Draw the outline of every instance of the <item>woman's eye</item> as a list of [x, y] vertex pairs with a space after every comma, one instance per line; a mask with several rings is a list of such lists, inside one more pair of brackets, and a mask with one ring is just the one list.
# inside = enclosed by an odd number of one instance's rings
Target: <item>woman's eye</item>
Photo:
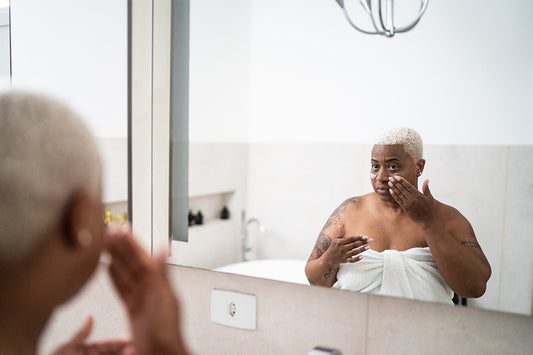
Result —
[[377, 165], [371, 165], [371, 169], [375, 171], [379, 169], [379, 166]]
[[392, 165], [389, 165], [389, 169], [393, 170], [397, 170], [398, 166], [394, 164], [390, 164]]

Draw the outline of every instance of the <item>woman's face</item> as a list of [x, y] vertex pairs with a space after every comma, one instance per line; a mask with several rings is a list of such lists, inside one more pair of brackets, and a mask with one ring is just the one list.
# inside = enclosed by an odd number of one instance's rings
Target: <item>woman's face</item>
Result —
[[400, 175], [417, 188], [418, 174], [423, 168], [423, 159], [416, 164], [413, 159], [405, 150], [402, 144], [396, 145], [374, 145], [371, 154], [371, 167], [370, 172], [371, 182], [374, 190], [383, 200], [393, 202], [394, 200], [390, 194], [388, 182], [389, 177]]

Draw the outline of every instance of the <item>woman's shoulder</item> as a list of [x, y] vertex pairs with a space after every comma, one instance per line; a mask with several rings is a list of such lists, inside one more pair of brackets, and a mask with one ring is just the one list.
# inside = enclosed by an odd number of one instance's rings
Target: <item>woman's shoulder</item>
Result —
[[439, 201], [435, 201], [436, 203], [436, 209], [437, 215], [441, 221], [442, 221], [447, 225], [455, 225], [459, 224], [463, 225], [466, 224], [470, 224], [464, 215], [456, 208], [450, 205], [448, 205]]
[[362, 205], [370, 203], [372, 200], [373, 194], [371, 193], [370, 193], [358, 196], [350, 197], [344, 200], [341, 205], [349, 206], [353, 208], [359, 207]]
[[342, 204], [338, 207], [343, 209], [343, 211], [351, 215], [358, 214], [362, 211], [368, 211], [375, 202], [373, 198], [372, 193], [368, 193], [363, 195], [351, 197], [344, 200]]

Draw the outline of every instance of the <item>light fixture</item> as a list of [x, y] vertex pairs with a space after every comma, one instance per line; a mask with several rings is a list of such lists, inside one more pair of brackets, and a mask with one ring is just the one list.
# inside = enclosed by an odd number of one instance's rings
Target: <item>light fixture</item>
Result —
[[[336, 0], [336, 1], [343, 11], [346, 18], [352, 27], [361, 32], [367, 34], [376, 34], [383, 35], [387, 37], [392, 37], [397, 33], [407, 32], [416, 26], [422, 16], [427, 8], [429, 0], [419, 0], [420, 4], [418, 15], [408, 24], [403, 26], [397, 27], [394, 20], [394, 0], [377, 0], [377, 9], [373, 9], [372, 0], [359, 0], [359, 2], [369, 17], [374, 28], [374, 30], [365, 30], [355, 24], [349, 15], [347, 11], [343, 0]], [[380, 20], [376, 22], [376, 16]]]

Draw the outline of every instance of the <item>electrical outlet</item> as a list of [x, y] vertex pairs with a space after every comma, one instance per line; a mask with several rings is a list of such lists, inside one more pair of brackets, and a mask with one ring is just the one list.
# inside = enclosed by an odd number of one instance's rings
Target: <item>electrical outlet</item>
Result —
[[223, 290], [211, 290], [211, 321], [220, 324], [243, 329], [256, 330], [256, 297], [252, 295]]

